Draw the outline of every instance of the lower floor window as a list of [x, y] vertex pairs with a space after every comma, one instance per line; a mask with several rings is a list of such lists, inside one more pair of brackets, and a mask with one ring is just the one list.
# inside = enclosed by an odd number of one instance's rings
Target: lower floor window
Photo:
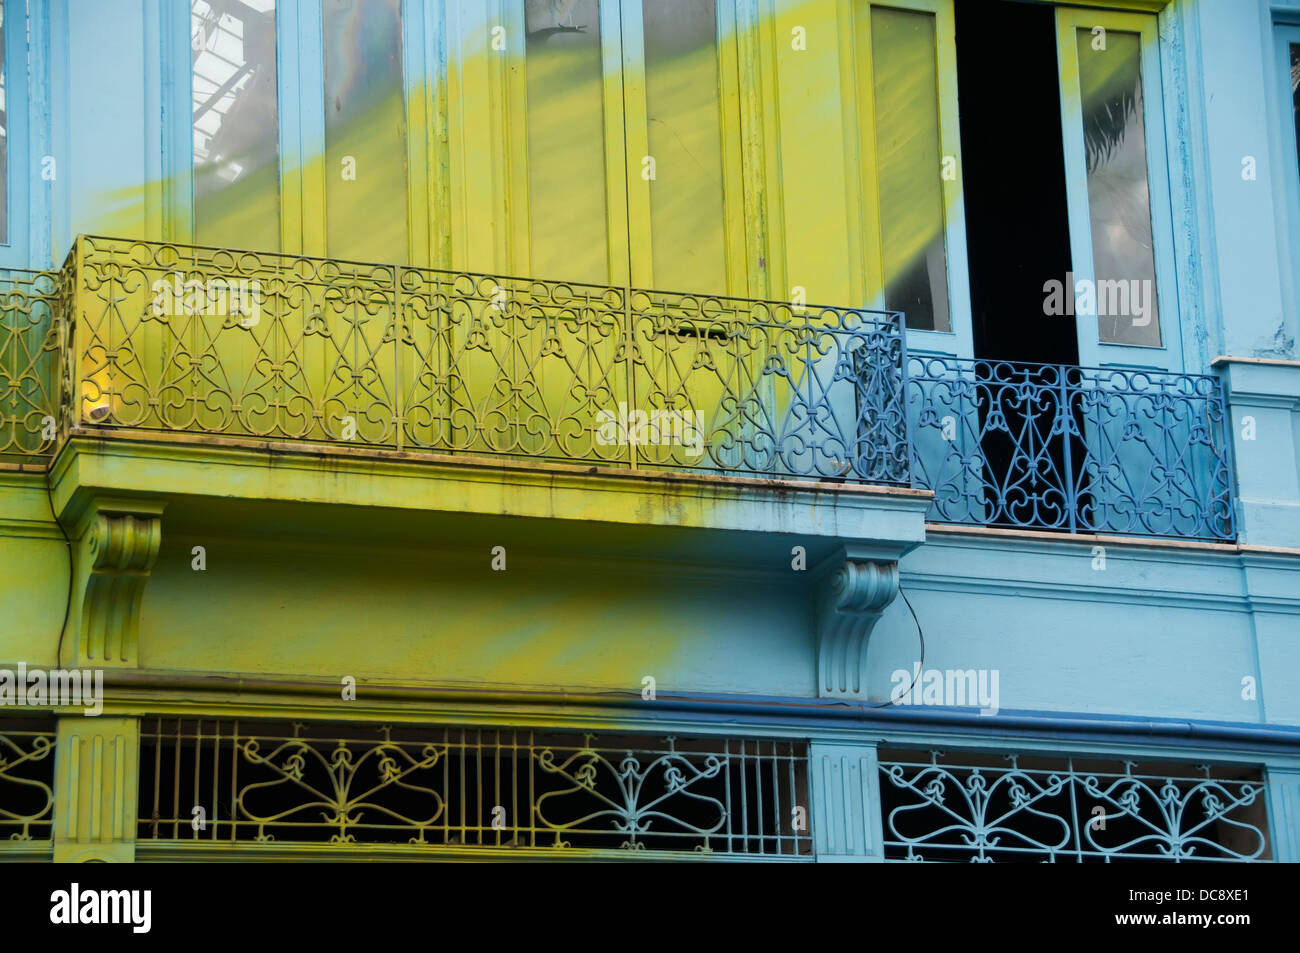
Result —
[[740, 855], [810, 855], [805, 745], [797, 742], [529, 732], [525, 730], [322, 723], [147, 719], [143, 722], [138, 840], [418, 845], [431, 847], [667, 850]]
[[1151, 860], [1184, 862], [1270, 860], [1264, 792], [1259, 770], [1253, 767], [961, 752], [880, 750], [880, 779], [886, 859], [937, 861], [1070, 861]]

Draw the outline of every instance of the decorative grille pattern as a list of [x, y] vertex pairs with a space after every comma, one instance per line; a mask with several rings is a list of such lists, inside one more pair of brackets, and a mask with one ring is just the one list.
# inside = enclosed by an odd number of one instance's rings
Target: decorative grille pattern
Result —
[[781, 741], [654, 738], [638, 736], [544, 735], [526, 731], [357, 725], [146, 719], [142, 726], [139, 839], [221, 843], [252, 842], [415, 845], [431, 847], [593, 849], [695, 852], [722, 855], [810, 855], [805, 745]]
[[79, 239], [65, 271], [71, 306], [72, 423], [459, 453], [515, 455], [570, 462], [906, 484], [909, 480], [903, 400], [900, 314], [461, 273], [93, 237]]
[[0, 458], [9, 455], [38, 455], [51, 453], [55, 444], [59, 413], [59, 395], [56, 366], [59, 341], [54, 320], [58, 273], [0, 269]]
[[899, 314], [462, 273], [94, 237], [79, 239], [60, 273], [0, 273], [0, 455], [50, 454], [56, 442], [49, 426], [115, 427], [461, 454], [514, 456], [563, 462], [921, 486], [935, 492], [930, 519], [978, 525], [1224, 540], [1235, 539], [1232, 464], [1224, 388], [1217, 377], [1148, 370], [995, 362], [905, 353]]
[[880, 751], [880, 767], [886, 855], [887, 860], [992, 862], [997, 861], [1244, 861], [1268, 859], [1269, 849], [1263, 787], [1258, 771], [1220, 766], [1104, 761], [1008, 754], [1000, 756], [963, 753]]
[[914, 474], [918, 484], [936, 492], [930, 518], [947, 522], [1089, 532], [1222, 539], [1235, 539], [1229, 424], [1222, 382], [1215, 377], [1146, 370], [1104, 369], [914, 356], [909, 361], [908, 388]]
[[55, 732], [40, 724], [24, 720], [0, 719], [0, 840], [17, 841], [50, 840], [54, 799], [53, 793]]

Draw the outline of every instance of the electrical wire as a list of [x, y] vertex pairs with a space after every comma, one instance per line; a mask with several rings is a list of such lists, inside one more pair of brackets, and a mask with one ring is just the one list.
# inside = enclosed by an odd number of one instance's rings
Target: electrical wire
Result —
[[[908, 608], [916, 626], [920, 647], [920, 660], [919, 665], [907, 690], [900, 697], [908, 697], [924, 670], [925, 655], [926, 651], [923, 630], [913, 607], [900, 583], [899, 592]], [[863, 705], [864, 708], [873, 709], [893, 706], [900, 703], [892, 698], [887, 702]]]
[[69, 618], [75, 582], [74, 577], [73, 556], [71, 548], [71, 542], [63, 525], [56, 515], [53, 501], [52, 480], [52, 466], [46, 470], [45, 479], [47, 494], [47, 501], [52, 519], [58, 528], [63, 538], [67, 555], [68, 573], [67, 595], [65, 601], [65, 609], [57, 643], [56, 654], [56, 667], [62, 669], [61, 653], [62, 647]]

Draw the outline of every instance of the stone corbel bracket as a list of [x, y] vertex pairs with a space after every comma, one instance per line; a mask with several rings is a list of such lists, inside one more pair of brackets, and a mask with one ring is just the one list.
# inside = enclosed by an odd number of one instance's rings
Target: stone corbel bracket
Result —
[[164, 501], [92, 500], [77, 522], [73, 540], [75, 574], [72, 609], [64, 637], [63, 657], [68, 657], [67, 643], [75, 637], [75, 658], [70, 660], [77, 665], [137, 666], [140, 610], [145, 586], [157, 558], [161, 543], [161, 517]]
[[878, 620], [899, 591], [899, 571], [897, 562], [860, 560], [847, 558], [824, 581], [818, 620], [818, 697], [864, 700], [868, 697], [866, 663], [869, 638]]

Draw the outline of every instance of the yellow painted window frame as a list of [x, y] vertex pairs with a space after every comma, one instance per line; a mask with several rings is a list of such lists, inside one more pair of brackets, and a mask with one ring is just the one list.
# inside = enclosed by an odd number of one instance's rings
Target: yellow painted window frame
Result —
[[[604, 150], [606, 158], [606, 193], [609, 284], [655, 289], [649, 183], [641, 178], [641, 157], [649, 154], [644, 59], [643, 4], [655, 0], [601, 0], [599, 8], [603, 65]], [[717, 0], [715, 28], [723, 174], [725, 259], [727, 267], [724, 289], [712, 289], [742, 296], [748, 293], [746, 210], [742, 153], [743, 133], [740, 114], [740, 91], [734, 0]], [[502, 64], [499, 81], [502, 85], [501, 116], [506, 144], [505, 167], [499, 172], [509, 184], [506, 212], [509, 223], [509, 245], [496, 251], [516, 274], [533, 275], [528, 187], [527, 62], [521, 51], [512, 62]], [[511, 35], [523, 35], [524, 0], [504, 0], [503, 21]], [[448, 90], [454, 107], [456, 90], [454, 85]], [[664, 289], [678, 292], [710, 289]]]
[[[625, 112], [627, 211], [632, 286], [656, 289], [653, 265], [653, 238], [649, 184], [641, 176], [641, 157], [649, 155], [649, 123], [646, 96], [643, 5], [657, 0], [605, 0], [606, 5], [617, 3], [622, 13], [623, 93]], [[733, 0], [715, 0], [715, 52], [717, 63], [720, 141], [719, 145], [723, 175], [723, 223], [724, 251], [727, 273], [721, 292], [742, 297], [747, 293], [748, 280], [745, 269], [745, 201], [743, 193], [741, 144], [742, 134], [739, 112], [740, 91], [736, 65], [736, 43]], [[672, 291], [717, 290], [668, 288]]]
[[846, 138], [848, 208], [858, 211], [849, 224], [850, 260], [862, 264], [850, 277], [854, 301], [870, 308], [885, 308], [884, 245], [876, 146], [870, 12], [875, 7], [931, 14], [935, 19], [938, 110], [941, 159], [951, 156], [955, 161], [956, 177], [943, 180], [941, 167], [934, 170], [941, 180], [950, 329], [943, 331], [909, 328], [906, 334], [921, 349], [970, 356], [973, 348], [966, 250], [962, 165], [958, 103], [955, 22], [952, 0], [890, 0], [883, 2], [844, 0], [848, 5], [846, 24], [849, 29], [841, 33], [841, 60], [846, 66], [843, 85], [846, 121], [853, 131]]

